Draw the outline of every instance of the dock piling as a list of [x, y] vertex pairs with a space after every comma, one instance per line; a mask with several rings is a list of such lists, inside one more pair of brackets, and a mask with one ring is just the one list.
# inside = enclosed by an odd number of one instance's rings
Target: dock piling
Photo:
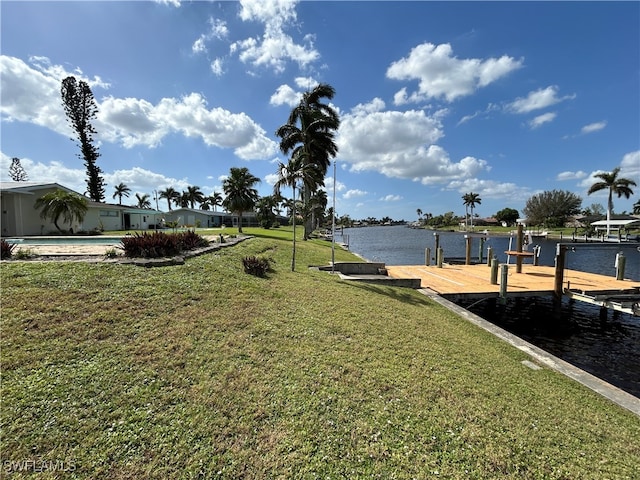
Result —
[[491, 261], [491, 271], [490, 276], [491, 280], [490, 281], [492, 285], [497, 285], [498, 283], [498, 259], [496, 258], [492, 258]]
[[557, 244], [557, 247], [555, 261], [554, 289], [554, 295], [557, 300], [561, 300], [563, 293], [563, 285], [564, 269], [567, 247], [561, 244]]
[[499, 297], [500, 297], [500, 303], [505, 304], [507, 299], [507, 291], [508, 269], [508, 264], [501, 264], [501, 277]]
[[431, 254], [431, 250], [428, 246], [425, 250], [425, 266], [430, 266]]
[[442, 246], [437, 249], [437, 254], [436, 259], [438, 269], [443, 267], [443, 260], [444, 254]]
[[489, 246], [488, 248], [487, 259], [487, 264], [490, 268], [492, 266], [493, 252], [493, 247]]
[[616, 255], [615, 265], [616, 269], [616, 279], [619, 280], [624, 280], [625, 269], [626, 263], [626, 259], [623, 253], [621, 252]]
[[472, 237], [469, 235], [465, 235], [465, 265], [470, 265], [471, 263], [471, 251]]

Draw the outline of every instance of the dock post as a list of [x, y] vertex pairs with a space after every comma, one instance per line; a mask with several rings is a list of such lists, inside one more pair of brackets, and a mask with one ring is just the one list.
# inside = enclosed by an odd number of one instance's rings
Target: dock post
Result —
[[483, 261], [483, 251], [485, 240], [485, 239], [481, 237], [480, 240], [478, 252], [478, 262], [480, 265]]
[[566, 253], [567, 247], [561, 244], [557, 244], [555, 263], [554, 292], [555, 300], [561, 300], [563, 293], [563, 280], [565, 260]]
[[498, 283], [498, 259], [496, 258], [492, 258], [491, 261], [491, 271], [490, 276], [492, 285], [497, 285]]
[[[520, 223], [517, 228], [517, 232], [516, 251], [521, 253], [523, 250], [523, 242], [524, 238], [523, 231], [523, 225]], [[523, 257], [519, 255], [516, 258], [516, 273], [522, 273], [522, 265]]]
[[442, 268], [443, 266], [443, 259], [444, 253], [442, 247], [439, 247], [437, 251], [436, 258], [437, 266], [438, 268]]
[[465, 265], [470, 265], [471, 263], [471, 249], [472, 237], [468, 235], [465, 235]]
[[501, 273], [500, 292], [499, 294], [501, 303], [504, 304], [506, 303], [507, 295], [507, 290], [508, 268], [508, 264], [501, 264]]
[[616, 280], [624, 280], [625, 269], [626, 263], [626, 259], [623, 253], [621, 252], [616, 255], [615, 268], [616, 266]]
[[490, 268], [492, 266], [493, 252], [493, 247], [489, 246], [488, 249], [487, 260], [487, 264]]
[[533, 252], [534, 252], [533, 263], [534, 266], [538, 266], [539, 264], [539, 256], [541, 248], [538, 244], [537, 246], [534, 247]]
[[432, 235], [434, 235], [435, 241], [435, 252], [437, 252], [439, 247], [439, 233], [436, 232]]
[[425, 266], [430, 266], [431, 252], [431, 250], [428, 246], [425, 250]]

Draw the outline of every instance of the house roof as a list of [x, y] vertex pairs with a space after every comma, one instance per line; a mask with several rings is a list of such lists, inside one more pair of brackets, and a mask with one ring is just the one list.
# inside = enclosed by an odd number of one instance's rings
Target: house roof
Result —
[[614, 228], [618, 228], [622, 227], [626, 228], [640, 226], [640, 218], [628, 218], [626, 219], [612, 219], [609, 221], [605, 220], [601, 220], [597, 221], [591, 223], [592, 226], [602, 226], [606, 227], [608, 225]]
[[7, 191], [7, 192], [31, 195], [35, 193], [35, 191], [53, 188], [58, 188], [69, 192], [78, 193], [57, 183], [51, 182], [46, 183], [32, 182], [0, 182], [0, 191]]

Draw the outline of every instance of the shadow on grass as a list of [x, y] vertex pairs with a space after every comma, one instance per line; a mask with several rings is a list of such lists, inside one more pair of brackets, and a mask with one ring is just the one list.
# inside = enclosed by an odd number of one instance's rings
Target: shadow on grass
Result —
[[418, 294], [418, 293], [411, 289], [402, 287], [380, 286], [363, 282], [355, 282], [346, 284], [348, 287], [361, 289], [374, 294], [383, 295], [390, 297], [397, 301], [412, 305], [423, 306], [433, 306], [434, 302], [430, 301], [426, 296]]

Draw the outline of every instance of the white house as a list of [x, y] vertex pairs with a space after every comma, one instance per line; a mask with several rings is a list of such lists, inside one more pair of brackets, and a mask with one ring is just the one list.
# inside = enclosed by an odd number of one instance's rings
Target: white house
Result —
[[[56, 183], [9, 182], [0, 182], [0, 226], [2, 236], [18, 236], [45, 235], [58, 232], [52, 221], [48, 218], [44, 219], [40, 217], [40, 211], [34, 207], [36, 200], [45, 194], [59, 189], [78, 194], [72, 190]], [[82, 223], [75, 221], [71, 224], [63, 224], [59, 221], [61, 228], [78, 232], [82, 231], [144, 229], [156, 226], [163, 216], [162, 212], [149, 209], [140, 209], [128, 206], [91, 201], [87, 199], [88, 203], [88, 210]]]

